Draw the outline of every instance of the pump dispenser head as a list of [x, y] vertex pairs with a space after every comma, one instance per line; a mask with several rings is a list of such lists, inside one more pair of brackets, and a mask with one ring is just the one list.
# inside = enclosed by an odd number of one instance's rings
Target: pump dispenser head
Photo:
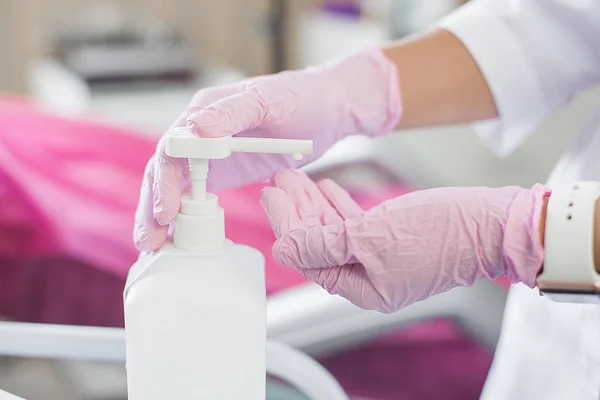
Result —
[[300, 140], [252, 138], [229, 136], [217, 138], [201, 138], [192, 134], [188, 128], [175, 128], [166, 133], [165, 151], [168, 156], [176, 158], [187, 158], [189, 162], [189, 174], [191, 182], [191, 193], [182, 198], [179, 214], [175, 222], [173, 242], [176, 247], [187, 250], [211, 252], [216, 251], [225, 244], [224, 219], [223, 209], [219, 207], [217, 196], [206, 191], [206, 184], [210, 159], [223, 159], [236, 152], [283, 154], [289, 154], [295, 159], [302, 159], [302, 156], [312, 154], [312, 140]]

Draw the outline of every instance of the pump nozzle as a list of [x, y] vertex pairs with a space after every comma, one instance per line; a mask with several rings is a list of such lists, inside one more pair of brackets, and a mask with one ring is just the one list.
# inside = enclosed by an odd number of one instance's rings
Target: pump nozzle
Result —
[[191, 184], [191, 194], [182, 199], [180, 213], [176, 221], [174, 235], [174, 242], [177, 247], [206, 249], [213, 248], [220, 242], [224, 241], [224, 232], [223, 211], [219, 208], [216, 196], [206, 193], [206, 185], [208, 170], [208, 160], [213, 159], [222, 159], [228, 157], [233, 152], [289, 154], [295, 159], [301, 159], [303, 155], [308, 155], [312, 153], [312, 140], [299, 140], [256, 138], [252, 138], [229, 136], [217, 138], [201, 138], [192, 134], [188, 128], [175, 128], [167, 132], [165, 139], [165, 151], [168, 156], [176, 158], [188, 158]]

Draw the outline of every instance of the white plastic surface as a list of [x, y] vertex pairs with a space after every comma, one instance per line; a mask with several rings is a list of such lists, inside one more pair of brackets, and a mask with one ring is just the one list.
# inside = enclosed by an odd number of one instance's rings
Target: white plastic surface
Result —
[[[595, 203], [600, 195], [600, 182], [578, 182], [558, 187], [554, 189], [549, 199], [546, 218], [545, 235], [545, 255], [543, 271], [538, 278], [537, 282], [541, 289], [552, 287], [551, 292], [543, 292], [556, 301], [578, 301], [567, 293], [593, 294], [600, 283], [600, 275], [596, 272], [594, 264], [594, 235]], [[563, 297], [557, 294], [553, 295], [554, 291], [565, 292]]]
[[[123, 328], [108, 328], [84, 326], [55, 325], [12, 322], [0, 322], [0, 355], [7, 355], [21, 357], [64, 359], [95, 360], [121, 363], [125, 361], [125, 333]], [[315, 360], [293, 348], [281, 343], [266, 341], [266, 367], [267, 373], [293, 385], [312, 400], [347, 400], [348, 398], [333, 376]], [[0, 399], [24, 400], [11, 394], [0, 391]]]
[[122, 361], [125, 349], [124, 340], [124, 332], [119, 329], [104, 327], [70, 326], [66, 325], [8, 322], [0, 322], [0, 356], [7, 356], [41, 358], [93, 360], [111, 362]]
[[269, 361], [269, 370], [270, 374], [286, 381], [291, 384], [310, 399], [337, 400], [349, 400], [349, 398], [334, 377], [322, 366], [306, 355], [288, 346], [281, 343], [272, 342], [267, 345], [267, 358]]
[[265, 344], [266, 340], [266, 296], [263, 255], [258, 251], [246, 246], [229, 244], [222, 252], [212, 255], [196, 254], [178, 249], [172, 245], [166, 245], [158, 253], [142, 256], [130, 271], [125, 293], [125, 312], [128, 394], [129, 400], [202, 399], [237, 400], [264, 400], [266, 380]]
[[[73, 359], [121, 363], [125, 362], [125, 331], [121, 328], [109, 328], [85, 326], [55, 325], [12, 322], [0, 322], [0, 356], [6, 356], [63, 359]], [[298, 350], [281, 343], [266, 341], [266, 372], [291, 384], [312, 400], [346, 400], [347, 397], [333, 376], [316, 361]], [[18, 397], [0, 390], [0, 400], [24, 400]]]
[[0, 400], [24, 400], [22, 398], [4, 391], [0, 390]]
[[299, 158], [301, 158], [297, 156], [308, 155], [312, 153], [312, 141], [308, 140], [275, 139], [263, 138], [231, 137], [231, 148], [232, 152], [262, 153], [279, 154], [290, 154]]
[[[194, 251], [201, 253], [210, 253], [218, 250], [223, 247], [225, 240], [225, 229], [224, 210], [220, 207], [216, 207], [214, 211], [195, 214], [180, 212], [177, 216], [174, 222], [174, 229], [173, 242], [176, 247], [180, 249]], [[187, 207], [197, 209], [211, 200], [195, 203], [196, 207]], [[209, 194], [209, 196], [217, 198], [216, 196]]]
[[268, 153], [308, 155], [312, 153], [312, 141], [308, 140], [275, 139], [261, 138], [252, 138], [229, 136], [218, 138], [201, 138], [194, 135], [190, 132], [188, 128], [175, 128], [167, 132], [165, 146], [166, 154], [174, 158], [219, 159], [226, 158], [233, 152]]
[[215, 196], [206, 192], [206, 184], [209, 171], [209, 160], [226, 158], [233, 152], [244, 152], [289, 154], [296, 159], [312, 153], [312, 140], [297, 140], [237, 137], [231, 136], [216, 138], [201, 138], [192, 134], [188, 128], [181, 127], [172, 129], [167, 132], [165, 139], [165, 153], [171, 157], [188, 159], [191, 188], [191, 194], [182, 199], [180, 211], [176, 219], [174, 229], [174, 243], [176, 247], [197, 252], [212, 252], [219, 248], [225, 241], [224, 216]]

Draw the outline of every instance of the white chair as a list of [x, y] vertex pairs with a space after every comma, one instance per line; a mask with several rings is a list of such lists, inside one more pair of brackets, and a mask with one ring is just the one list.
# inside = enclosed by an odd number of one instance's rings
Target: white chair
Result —
[[[8, 356], [97, 361], [125, 364], [125, 330], [121, 328], [94, 327], [10, 322], [0, 322], [0, 356]], [[335, 379], [327, 370], [309, 356], [285, 344], [268, 340], [266, 348], [267, 374], [289, 383], [310, 400], [349, 400], [349, 398]], [[0, 400], [25, 400], [0, 390]]]

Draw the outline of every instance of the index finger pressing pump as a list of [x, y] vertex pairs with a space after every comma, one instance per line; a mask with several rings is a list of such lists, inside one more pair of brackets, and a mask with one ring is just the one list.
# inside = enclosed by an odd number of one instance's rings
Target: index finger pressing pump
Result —
[[185, 127], [168, 131], [166, 138], [166, 154], [172, 157], [188, 159], [192, 192], [182, 198], [179, 214], [174, 222], [173, 240], [154, 253], [141, 255], [130, 271], [124, 293], [128, 398], [132, 400], [198, 399], [249, 400], [265, 400], [266, 382], [266, 294], [263, 256], [258, 250], [231, 242], [225, 238], [224, 211], [219, 205], [216, 195], [205, 192], [209, 159], [224, 159], [234, 152], [252, 152], [288, 154], [296, 158], [312, 153], [312, 141], [232, 137], [214, 138], [200, 138], [193, 135]]

